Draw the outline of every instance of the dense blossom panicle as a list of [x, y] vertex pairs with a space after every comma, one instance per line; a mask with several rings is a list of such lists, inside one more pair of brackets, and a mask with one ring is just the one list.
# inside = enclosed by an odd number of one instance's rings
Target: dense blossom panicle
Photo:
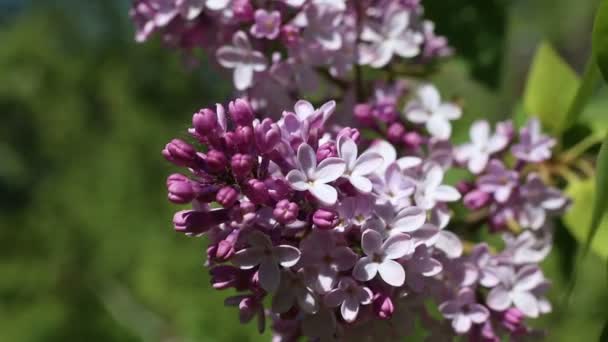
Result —
[[[443, 327], [433, 332], [440, 340], [467, 333], [472, 339], [504, 333], [519, 335], [533, 333], [524, 322], [551, 310], [545, 295], [549, 285], [537, 264], [547, 256], [552, 243], [552, 229], [548, 217], [565, 209], [569, 202], [557, 189], [547, 186], [530, 168], [529, 157], [517, 157], [515, 145], [528, 144], [534, 123], [527, 126], [516, 137], [508, 123], [499, 123], [493, 136], [488, 122], [475, 122], [470, 132], [473, 142], [454, 147], [411, 121], [401, 121], [405, 130], [416, 132], [424, 139], [416, 150], [399, 144], [406, 154], [400, 155], [394, 145], [385, 140], [365, 141], [358, 130], [350, 127], [333, 128], [327, 124], [337, 107], [333, 100], [319, 107], [300, 99], [276, 121], [255, 111], [247, 99], [240, 98], [229, 103], [227, 111], [221, 104], [193, 114], [190, 142], [174, 139], [162, 151], [167, 160], [188, 171], [167, 177], [168, 199], [177, 204], [192, 203], [192, 209], [176, 212], [174, 219], [175, 230], [190, 236], [206, 235], [210, 241], [207, 255], [214, 289], [236, 288], [239, 294], [226, 300], [226, 305], [238, 307], [242, 323], [256, 319], [261, 330], [265, 325], [266, 314], [270, 316], [277, 341], [304, 335], [312, 339], [358, 339], [350, 335], [361, 328], [358, 338], [374, 335], [382, 326], [388, 336], [406, 336], [416, 316]], [[467, 249], [461, 236], [452, 230], [449, 204], [461, 200], [471, 211], [484, 211], [491, 231], [502, 234], [506, 246], [498, 252], [484, 242]], [[447, 171], [460, 165], [470, 170], [477, 180], [453, 187], [444, 180]], [[436, 323], [423, 303], [430, 300], [436, 304], [445, 321]], [[484, 156], [471, 171], [470, 158], [479, 158], [481, 152]], [[264, 306], [266, 296], [271, 298], [270, 307]], [[380, 324], [387, 320], [395, 323], [390, 326]]]
[[[213, 289], [237, 291], [224, 302], [237, 310], [242, 324], [255, 320], [261, 332], [270, 320], [275, 341], [294, 341], [304, 337], [314, 341], [401, 340], [413, 333], [417, 325], [429, 331], [428, 340], [449, 341], [460, 335], [472, 341], [499, 341], [501, 336], [516, 338], [537, 335], [526, 322], [552, 310], [545, 296], [550, 286], [538, 265], [549, 255], [553, 242], [552, 217], [564, 213], [570, 202], [547, 177], [556, 140], [544, 134], [539, 120], [532, 118], [520, 129], [509, 121], [494, 123], [479, 119], [468, 128], [469, 142], [453, 144], [453, 122], [468, 114], [457, 97], [459, 90], [439, 89], [423, 77], [453, 52], [445, 38], [435, 33], [435, 23], [425, 19], [421, 0], [270, 0], [134, 0], [130, 13], [136, 27], [136, 40], [142, 42], [159, 35], [164, 43], [191, 56], [194, 49], [202, 48], [231, 77], [238, 99], [193, 113], [189, 138], [172, 139], [161, 151], [166, 160], [183, 170], [166, 178], [169, 202], [192, 207], [173, 214], [174, 231], [190, 236], [204, 236], [210, 241], [206, 253]], [[478, 240], [480, 228], [499, 235], [504, 243], [499, 247]], [[361, 73], [374, 69], [379, 74], [390, 73], [389, 81], [367, 80]], [[455, 180], [454, 169], [459, 169], [468, 175]]]

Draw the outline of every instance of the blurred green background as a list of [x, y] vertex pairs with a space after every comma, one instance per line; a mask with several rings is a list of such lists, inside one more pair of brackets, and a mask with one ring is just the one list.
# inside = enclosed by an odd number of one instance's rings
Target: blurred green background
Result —
[[[183, 135], [194, 110], [229, 98], [230, 86], [206, 63], [193, 71], [184, 68], [181, 55], [163, 49], [158, 41], [143, 45], [134, 44], [125, 0], [0, 0], [0, 237], [0, 341], [237, 341], [269, 340], [269, 335], [258, 337], [253, 326], [239, 326], [236, 311], [221, 304], [226, 294], [211, 290], [203, 267], [204, 241], [175, 234], [171, 226], [172, 213], [179, 208], [167, 202], [164, 181], [171, 168], [160, 155], [161, 147], [174, 136]], [[596, 0], [424, 0], [429, 16], [437, 21], [438, 31], [448, 36], [461, 54], [434, 78], [446, 95], [464, 97], [467, 108], [466, 121], [482, 116], [495, 119], [510, 115], [516, 106], [535, 47], [541, 39], [548, 39], [579, 73], [589, 52], [589, 36]], [[543, 266], [554, 284], [551, 294], [556, 311], [535, 324], [548, 329], [550, 341], [595, 341], [608, 314], [608, 294], [604, 264], [595, 255], [588, 256], [579, 272], [578, 284], [567, 308], [561, 299], [572, 277], [576, 246], [568, 232], [559, 229], [555, 251]]]

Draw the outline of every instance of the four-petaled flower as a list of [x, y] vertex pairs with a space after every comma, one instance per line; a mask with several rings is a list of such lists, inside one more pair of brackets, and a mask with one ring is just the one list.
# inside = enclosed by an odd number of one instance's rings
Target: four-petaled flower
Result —
[[484, 323], [490, 316], [489, 310], [484, 306], [475, 302], [475, 293], [469, 288], [463, 288], [458, 293], [456, 298], [443, 303], [438, 308], [445, 318], [452, 320], [452, 325], [455, 331], [459, 334], [463, 334], [469, 331], [473, 323], [478, 324]]
[[444, 172], [438, 164], [428, 164], [422, 179], [416, 187], [416, 193], [413, 195], [417, 206], [423, 209], [430, 209], [434, 207], [437, 202], [450, 202], [459, 200], [461, 196], [459, 192], [452, 186], [442, 184]]
[[421, 124], [425, 124], [428, 131], [432, 136], [442, 140], [448, 139], [451, 135], [451, 125], [449, 121], [460, 118], [462, 113], [460, 107], [450, 103], [442, 103], [438, 90], [433, 85], [426, 85], [419, 88], [417, 92], [417, 99], [410, 108], [406, 108], [407, 114], [407, 119], [414, 123]]
[[347, 178], [354, 187], [362, 193], [368, 193], [372, 191], [372, 183], [367, 176], [373, 173], [377, 168], [381, 167], [383, 163], [383, 159], [381, 155], [375, 152], [365, 152], [358, 157], [358, 149], [356, 144], [353, 140], [346, 136], [342, 136], [338, 138], [337, 147], [338, 156], [346, 162], [346, 169], [342, 177]]
[[533, 291], [544, 283], [544, 278], [542, 273], [538, 267], [533, 265], [528, 265], [523, 267], [516, 272], [512, 267], [498, 267], [497, 272], [500, 283], [490, 291], [487, 297], [487, 305], [492, 309], [498, 311], [503, 311], [509, 308], [512, 304], [526, 316], [534, 318], [539, 315], [539, 301]]
[[403, 285], [405, 281], [405, 272], [403, 266], [395, 260], [403, 257], [413, 252], [413, 243], [410, 236], [406, 234], [397, 234], [390, 236], [387, 240], [383, 242], [381, 234], [374, 230], [368, 229], [363, 234], [361, 240], [362, 249], [366, 256], [360, 259], [355, 266], [353, 273], [354, 278], [361, 281], [368, 281], [372, 279], [379, 273], [383, 281], [392, 286], [399, 287]]
[[473, 123], [470, 129], [470, 134], [471, 142], [460, 146], [455, 151], [455, 156], [458, 161], [462, 163], [466, 162], [468, 168], [472, 173], [477, 174], [484, 170], [489, 160], [491, 155], [502, 150], [507, 146], [509, 139], [506, 135], [497, 132], [493, 135], [490, 134], [490, 126], [488, 122], [484, 120], [480, 120]]
[[292, 188], [298, 191], [308, 191], [323, 204], [328, 205], [334, 205], [337, 201], [337, 190], [332, 186], [327, 184], [341, 177], [346, 168], [346, 164], [342, 159], [333, 157], [327, 158], [317, 165], [316, 157], [316, 153], [310, 145], [304, 143], [298, 148], [297, 155], [297, 160], [299, 169], [293, 169], [288, 173], [286, 178]]
[[340, 306], [340, 311], [343, 317], [346, 322], [353, 322], [357, 317], [360, 305], [367, 305], [371, 303], [373, 294], [368, 288], [360, 285], [350, 277], [346, 277], [340, 280], [338, 287], [327, 294], [324, 299], [326, 305], [330, 307], [335, 307]]
[[219, 64], [226, 68], [234, 69], [234, 73], [233, 78], [235, 86], [237, 90], [245, 90], [253, 85], [253, 81], [254, 73], [266, 70], [267, 66], [267, 62], [265, 57], [261, 52], [254, 50], [246, 34], [242, 31], [238, 31], [233, 36], [232, 41], [233, 45], [228, 45], [220, 47], [217, 51], [217, 57]]
[[555, 146], [556, 142], [554, 139], [542, 134], [540, 122], [538, 119], [534, 118], [529, 120], [525, 127], [520, 130], [520, 134], [519, 143], [510, 148], [512, 152], [518, 159], [534, 163], [541, 162], [550, 158], [551, 156], [551, 149]]
[[255, 13], [255, 24], [251, 28], [251, 33], [254, 37], [259, 38], [265, 38], [271, 40], [276, 39], [280, 33], [281, 15], [279, 11], [272, 11], [270, 12], [263, 9], [258, 9]]
[[249, 235], [248, 240], [250, 247], [238, 251], [232, 258], [233, 263], [243, 269], [250, 269], [259, 265], [258, 274], [260, 284], [262, 288], [268, 292], [273, 293], [277, 290], [280, 282], [280, 272], [279, 265], [286, 268], [293, 267], [299, 261], [301, 253], [297, 248], [289, 245], [282, 245], [274, 246], [269, 238], [260, 232], [254, 231]]

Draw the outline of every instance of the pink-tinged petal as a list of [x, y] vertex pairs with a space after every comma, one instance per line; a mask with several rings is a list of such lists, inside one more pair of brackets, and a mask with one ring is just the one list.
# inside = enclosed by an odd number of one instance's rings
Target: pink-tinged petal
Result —
[[450, 300], [439, 305], [439, 310], [444, 317], [448, 319], [452, 319], [461, 312], [461, 304], [458, 302], [454, 300]]
[[414, 249], [413, 242], [410, 236], [406, 234], [399, 233], [391, 236], [385, 241], [382, 247], [384, 251], [386, 258], [393, 259], [398, 259], [404, 256], [412, 253]]
[[237, 90], [244, 90], [248, 88], [252, 85], [254, 72], [253, 68], [248, 65], [240, 64], [235, 67], [234, 71], [233, 78], [234, 83]]
[[400, 169], [405, 170], [415, 167], [416, 167], [422, 164], [422, 159], [417, 157], [402, 157], [397, 160], [397, 163], [400, 168]]
[[305, 312], [310, 313], [308, 314], [313, 314], [317, 312], [319, 308], [319, 304], [317, 299], [314, 295], [314, 294], [308, 291], [305, 291], [305, 292], [297, 296], [297, 300], [300, 308]]
[[434, 259], [426, 259], [424, 263], [421, 268], [423, 269], [422, 275], [426, 277], [430, 277], [434, 276], [438, 274], [442, 271], [443, 267], [443, 266], [438, 260]]
[[373, 189], [373, 185], [371, 181], [367, 178], [361, 176], [357, 176], [353, 175], [349, 177], [349, 182], [360, 192], [364, 194], [366, 194], [370, 193]]
[[358, 287], [356, 293], [356, 298], [359, 303], [363, 305], [367, 305], [370, 304], [373, 298], [373, 294], [371, 290], [369, 288], [365, 287]]
[[488, 122], [484, 120], [480, 120], [473, 123], [470, 129], [470, 134], [471, 140], [475, 146], [484, 146], [488, 143], [490, 136], [490, 126]]
[[312, 116], [315, 112], [314, 106], [309, 102], [304, 100], [298, 100], [294, 106], [294, 110], [300, 120], [303, 120], [308, 118]]
[[383, 157], [380, 154], [372, 152], [365, 152], [357, 159], [351, 174], [362, 176], [370, 174], [374, 172], [383, 165], [384, 161]]
[[265, 258], [260, 265], [258, 272], [259, 279], [260, 285], [263, 289], [270, 293], [274, 293], [277, 289], [280, 281], [280, 271], [278, 266], [272, 258]]
[[504, 135], [501, 135], [497, 134], [493, 136], [492, 136], [489, 141], [487, 146], [487, 150], [491, 153], [495, 153], [503, 149], [508, 145], [509, 141], [508, 137]]
[[306, 175], [308, 179], [313, 179], [315, 171], [317, 167], [316, 154], [313, 148], [309, 145], [303, 142], [299, 147], [297, 153], [297, 158], [301, 169]]
[[538, 317], [539, 313], [538, 300], [529, 292], [524, 291], [520, 292], [515, 291], [511, 295], [513, 301], [516, 308], [518, 308], [522, 313], [528, 317], [534, 318]]
[[463, 334], [467, 333], [470, 329], [472, 325], [472, 322], [470, 318], [466, 315], [462, 314], [458, 314], [452, 321], [452, 325], [454, 329], [457, 334]]
[[300, 260], [301, 253], [298, 249], [292, 246], [286, 245], [281, 245], [274, 248], [274, 252], [275, 252], [279, 262], [281, 266], [288, 268], [294, 266]]
[[475, 154], [479, 152], [479, 150], [476, 145], [470, 144], [466, 144], [459, 146], [454, 149], [454, 158], [459, 162], [463, 163], [472, 158]]
[[261, 248], [251, 247], [238, 251], [231, 259], [232, 263], [242, 269], [250, 269], [258, 265], [262, 260], [264, 256], [263, 250]]
[[482, 286], [490, 288], [498, 285], [500, 281], [500, 280], [494, 270], [485, 268], [487, 269], [482, 270], [481, 275], [479, 281]]
[[324, 302], [327, 306], [332, 307], [336, 307], [343, 303], [346, 297], [346, 294], [344, 290], [340, 288], [336, 288], [325, 295], [324, 300]]
[[451, 126], [448, 120], [442, 116], [438, 115], [432, 115], [426, 123], [426, 127], [429, 133], [434, 137], [442, 140], [446, 140], [450, 137], [451, 133]]
[[333, 113], [334, 113], [336, 106], [336, 101], [335, 103], [334, 99], [323, 104], [319, 109], [323, 116], [323, 123], [330, 118]]
[[386, 23], [387, 37], [396, 37], [403, 33], [404, 30], [408, 27], [410, 20], [410, 11], [400, 10], [398, 11], [394, 11], [390, 14]]
[[218, 124], [222, 131], [224, 133], [227, 129], [227, 120], [225, 108], [224, 109], [223, 105], [218, 103], [217, 105], [216, 103], [216, 112], [217, 116]]
[[461, 197], [461, 195], [456, 188], [446, 185], [441, 185], [436, 188], [436, 189], [434, 193], [434, 199], [441, 202], [451, 202], [459, 200]]
[[371, 256], [375, 254], [380, 252], [382, 247], [382, 242], [383, 240], [381, 234], [374, 230], [366, 230], [362, 235], [361, 239], [362, 249], [366, 255]]
[[316, 169], [314, 176], [315, 181], [321, 183], [328, 183], [333, 181], [337, 179], [343, 175], [346, 169], [346, 163], [340, 158], [331, 157], [325, 159], [320, 163]]
[[439, 116], [440, 115], [445, 118], [451, 120], [455, 120], [460, 118], [462, 114], [462, 112], [461, 108], [453, 104], [445, 103], [447, 104], [444, 104], [440, 105], [436, 112]]
[[492, 309], [498, 311], [503, 311], [507, 309], [511, 304], [511, 300], [509, 292], [508, 292], [503, 285], [499, 285], [494, 288], [488, 293], [487, 300], [487, 305]]
[[337, 273], [334, 269], [330, 268], [326, 268], [319, 271], [316, 279], [320, 292], [327, 292], [333, 289], [337, 281]]
[[321, 183], [314, 183], [309, 189], [310, 193], [318, 200], [325, 205], [330, 206], [334, 205], [337, 201], [337, 196], [338, 196], [337, 192], [335, 188], [329, 185]]
[[426, 219], [426, 215], [425, 211], [417, 207], [413, 206], [402, 209], [396, 216], [391, 225], [391, 228], [399, 232], [411, 232], [416, 230], [420, 228], [424, 223]]
[[420, 124], [427, 122], [429, 120], [430, 116], [427, 110], [414, 108], [414, 109], [409, 110], [406, 115], [407, 119], [413, 123]]
[[516, 291], [529, 291], [535, 288], [540, 285], [544, 281], [544, 277], [541, 270], [535, 266], [525, 266], [516, 273], [517, 281], [513, 288]]
[[426, 108], [434, 110], [439, 107], [441, 101], [440, 99], [440, 95], [438, 91], [434, 86], [430, 85], [424, 85], [418, 89], [417, 93], [419, 98], [422, 103]]
[[337, 149], [338, 155], [346, 164], [347, 170], [354, 171], [355, 163], [357, 162], [358, 150], [356, 143], [352, 139], [348, 137], [343, 135], [338, 140], [337, 145]]
[[232, 0], [206, 0], [205, 4], [207, 8], [211, 10], [218, 11], [226, 8], [230, 2]]
[[477, 152], [477, 153], [471, 156], [467, 164], [468, 169], [474, 174], [478, 174], [482, 172], [485, 168], [488, 163], [489, 159], [489, 155], [485, 153], [479, 152]]
[[436, 188], [441, 185], [442, 181], [443, 181], [444, 173], [440, 165], [436, 164], [430, 164], [430, 166], [426, 172], [424, 181], [425, 185], [431, 188]]
[[243, 63], [244, 59], [243, 55], [245, 55], [243, 51], [235, 47], [231, 46], [222, 46], [217, 50], [216, 55], [217, 60], [220, 65], [226, 68], [234, 68], [239, 64]]
[[435, 247], [436, 247], [444, 252], [448, 258], [457, 258], [461, 256], [463, 251], [462, 243], [458, 237], [458, 236], [449, 231], [443, 230], [439, 232], [437, 239], [435, 243]]
[[299, 170], [294, 169], [289, 172], [286, 177], [287, 181], [291, 187], [295, 190], [300, 191], [305, 191], [309, 189], [310, 187], [306, 175]]
[[356, 300], [349, 298], [348, 298], [342, 303], [341, 308], [341, 312], [342, 316], [346, 322], [352, 322], [356, 320], [359, 310], [359, 304]]
[[405, 272], [402, 265], [395, 261], [389, 259], [385, 259], [378, 267], [378, 272], [383, 280], [388, 284], [395, 287], [399, 287], [403, 285], [405, 281]]
[[468, 314], [469, 317], [474, 323], [479, 324], [484, 322], [488, 319], [490, 314], [488, 309], [484, 306], [480, 304], [474, 304], [470, 306], [470, 310]]
[[356, 264], [353, 270], [353, 277], [360, 281], [368, 281], [374, 278], [378, 272], [378, 264], [372, 261], [371, 257], [362, 257]]
[[552, 311], [552, 307], [550, 302], [547, 299], [543, 298], [542, 298], [538, 300], [538, 302], [539, 312], [543, 314], [549, 313]]
[[259, 72], [265, 71], [267, 67], [267, 62], [266, 58], [261, 52], [257, 51], [253, 51], [249, 57], [248, 63], [254, 71]]
[[336, 247], [331, 254], [334, 260], [335, 265], [339, 271], [344, 271], [349, 269], [353, 267], [357, 261], [357, 254], [353, 252], [350, 248], [346, 247]]
[[374, 68], [381, 68], [387, 65], [390, 61], [393, 55], [393, 51], [392, 47], [388, 44], [383, 43], [373, 44], [373, 52], [375, 56], [370, 63], [370, 66]]
[[369, 152], [373, 152], [377, 153], [381, 155], [383, 159], [383, 163], [382, 167], [378, 169], [376, 173], [380, 175], [383, 175], [387, 167], [393, 163], [396, 160], [397, 154], [396, 150], [394, 146], [388, 142], [384, 140], [378, 140], [373, 143], [370, 148], [367, 149], [365, 153]]
[[232, 41], [234, 46], [241, 49], [246, 51], [250, 51], [251, 49], [251, 45], [247, 35], [244, 31], [237, 31], [233, 36]]

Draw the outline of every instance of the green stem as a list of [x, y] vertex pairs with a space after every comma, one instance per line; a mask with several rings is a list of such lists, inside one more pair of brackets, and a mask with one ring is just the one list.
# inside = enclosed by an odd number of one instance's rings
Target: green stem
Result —
[[573, 146], [563, 153], [562, 159], [565, 163], [569, 163], [573, 161], [582, 155], [586, 151], [593, 146], [602, 142], [603, 138], [598, 136], [594, 134], [591, 134]]

